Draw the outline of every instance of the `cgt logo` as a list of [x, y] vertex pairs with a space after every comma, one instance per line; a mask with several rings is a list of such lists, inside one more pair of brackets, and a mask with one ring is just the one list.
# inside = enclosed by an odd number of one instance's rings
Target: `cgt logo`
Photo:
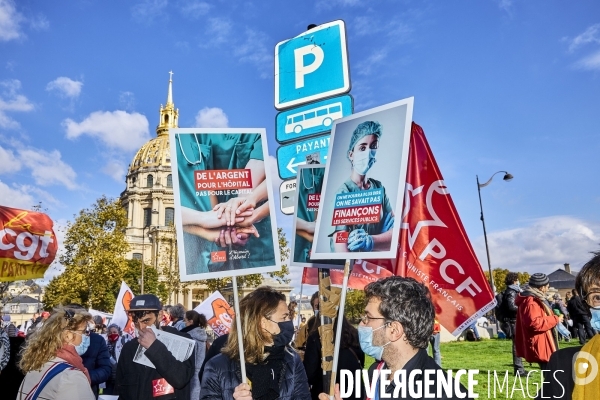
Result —
[[224, 262], [227, 261], [226, 251], [218, 251], [216, 252], [211, 252], [211, 262], [216, 263]]

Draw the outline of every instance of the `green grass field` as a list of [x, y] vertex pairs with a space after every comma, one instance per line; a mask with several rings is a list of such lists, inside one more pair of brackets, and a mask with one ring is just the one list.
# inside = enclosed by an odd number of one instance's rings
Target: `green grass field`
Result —
[[[526, 399], [535, 397], [537, 389], [534, 383], [540, 384], [540, 372], [530, 374], [529, 386], [529, 395], [528, 397], [526, 378], [522, 378], [518, 382], [513, 374], [512, 357], [512, 342], [508, 340], [490, 339], [477, 342], [466, 342], [468, 341], [445, 343], [441, 343], [442, 367], [454, 371], [461, 369], [478, 369], [480, 374], [474, 376], [478, 382], [474, 387], [474, 392], [479, 394], [479, 399]], [[568, 343], [560, 342], [560, 348], [579, 346], [578, 340], [572, 340]], [[524, 362], [526, 371], [539, 370], [538, 365]], [[367, 355], [365, 369], [375, 361]], [[461, 383], [467, 388], [467, 375], [461, 377]], [[494, 385], [494, 372], [495, 370], [499, 382]], [[488, 393], [488, 370], [490, 378], [489, 396]], [[504, 382], [506, 371], [508, 371], [508, 380]], [[503, 390], [499, 390], [503, 384]], [[521, 391], [521, 384], [524, 391]], [[496, 390], [494, 395], [494, 386]]]

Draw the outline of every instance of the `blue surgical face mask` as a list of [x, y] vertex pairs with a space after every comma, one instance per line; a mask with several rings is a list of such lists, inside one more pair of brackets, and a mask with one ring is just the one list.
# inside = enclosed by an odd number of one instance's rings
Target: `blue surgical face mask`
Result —
[[353, 154], [353, 167], [356, 172], [360, 175], [365, 175], [375, 162], [375, 157], [376, 151], [375, 149], [371, 149], [367, 151], [355, 151]]
[[369, 355], [377, 360], [382, 360], [382, 356], [384, 349], [391, 341], [382, 346], [377, 346], [373, 345], [373, 332], [387, 326], [387, 323], [378, 328], [374, 329], [370, 327], [358, 325], [358, 329], [359, 341], [361, 348], [365, 354]]
[[294, 333], [294, 327], [292, 321], [287, 321], [283, 322], [279, 322], [278, 325], [280, 329], [280, 333], [274, 336], [274, 347], [279, 347], [288, 345], [291, 341], [293, 337]]
[[82, 355], [86, 352], [90, 345], [90, 337], [86, 335], [82, 335], [82, 339], [81, 343], [77, 346], [74, 346], [76, 351], [78, 355]]
[[594, 329], [599, 330], [600, 330], [600, 308], [597, 308], [591, 307], [590, 310], [592, 316], [591, 320], [591, 324]]

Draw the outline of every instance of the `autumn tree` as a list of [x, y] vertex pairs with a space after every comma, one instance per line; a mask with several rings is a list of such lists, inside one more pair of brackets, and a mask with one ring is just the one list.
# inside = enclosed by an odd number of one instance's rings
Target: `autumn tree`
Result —
[[[144, 292], [147, 294], [155, 294], [162, 300], [168, 296], [167, 288], [164, 282], [160, 282], [159, 279], [158, 271], [151, 266], [145, 265], [144, 272]], [[134, 294], [141, 294], [141, 289], [140, 285], [142, 274], [142, 267], [141, 260], [133, 259], [127, 261], [127, 267], [122, 280], [127, 284]], [[120, 282], [118, 282], [118, 286], [113, 290], [117, 293], [120, 289]]]
[[59, 304], [78, 303], [90, 308], [111, 312], [114, 306], [118, 292], [113, 289], [121, 283], [127, 269], [127, 263], [125, 256], [129, 246], [125, 239], [125, 229], [127, 225], [126, 213], [119, 201], [102, 195], [90, 208], [81, 210], [73, 222], [68, 222], [64, 244], [64, 251], [59, 257], [60, 263], [66, 268], [62, 274], [52, 279], [46, 289], [44, 301], [47, 310]]
[[[492, 270], [493, 274], [494, 284], [496, 287], [496, 292], [499, 293], [503, 292], [507, 288], [505, 281], [507, 274], [512, 271], [507, 270], [509, 269], [503, 269], [497, 268]], [[530, 277], [530, 274], [526, 272], [518, 272], [518, 277], [520, 284], [524, 284], [528, 282]], [[486, 278], [489, 283], [489, 271], [484, 271]]]
[[345, 305], [344, 310], [346, 318], [353, 323], [358, 323], [360, 318], [364, 314], [365, 300], [365, 292], [362, 290], [348, 289], [346, 296]]

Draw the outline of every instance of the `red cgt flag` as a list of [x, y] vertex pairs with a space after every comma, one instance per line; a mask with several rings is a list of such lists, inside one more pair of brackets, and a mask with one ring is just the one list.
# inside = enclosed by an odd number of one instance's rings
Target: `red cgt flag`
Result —
[[58, 247], [57, 240], [53, 230], [53, 222], [47, 215], [42, 213], [0, 206], [0, 281], [10, 281], [34, 279], [43, 277], [46, 270], [55, 258]]
[[397, 263], [395, 274], [401, 276], [412, 277], [425, 284], [430, 290], [435, 307], [437, 318], [443, 326], [455, 335], [459, 334], [480, 317], [494, 307], [496, 303], [494, 294], [489, 285], [471, 245], [454, 204], [421, 127], [413, 122], [409, 154], [408, 169]]

